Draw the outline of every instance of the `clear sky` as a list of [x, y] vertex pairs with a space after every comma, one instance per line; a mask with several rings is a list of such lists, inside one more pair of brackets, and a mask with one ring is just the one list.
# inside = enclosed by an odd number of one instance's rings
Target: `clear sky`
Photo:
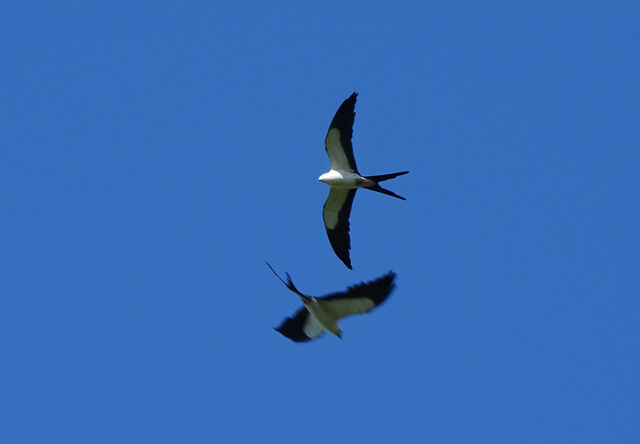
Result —
[[[640, 443], [640, 235], [640, 57], [640, 7], [636, 1], [602, 2], [343, 2], [6, 2], [0, 6], [0, 442], [7, 443], [553, 443]], [[330, 166], [322, 143], [335, 110], [354, 91], [358, 92], [353, 144], [360, 172], [371, 175], [410, 169], [410, 173], [386, 184], [408, 201], [359, 190], [351, 214], [352, 272], [331, 251], [320, 213], [329, 188], [316, 180]], [[300, 290], [319, 296], [395, 270], [398, 289], [374, 313], [342, 321], [343, 341], [328, 334], [311, 343], [293, 344], [272, 329], [301, 304], [267, 269], [266, 259], [280, 272], [289, 271]]]

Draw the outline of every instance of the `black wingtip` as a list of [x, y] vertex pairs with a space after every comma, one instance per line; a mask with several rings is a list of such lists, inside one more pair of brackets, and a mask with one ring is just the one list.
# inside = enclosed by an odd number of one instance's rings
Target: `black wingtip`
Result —
[[350, 247], [345, 251], [343, 251], [339, 250], [334, 247], [334, 251], [336, 255], [346, 267], [350, 270], [352, 270], [352, 266], [350, 257], [349, 252]]
[[356, 291], [362, 291], [366, 288], [366, 296], [374, 302], [376, 307], [386, 300], [396, 287], [395, 280], [397, 276], [395, 272], [389, 270], [385, 275], [361, 285], [355, 287]]
[[278, 327], [274, 327], [274, 330], [286, 337], [294, 342], [305, 342], [314, 339], [306, 335], [304, 327], [310, 313], [305, 308], [301, 308], [293, 317], [287, 317]]
[[369, 283], [370, 288], [369, 292], [369, 296], [377, 307], [379, 305], [386, 300], [388, 296], [392, 293], [396, 286], [395, 281], [396, 276], [396, 272], [390, 271], [389, 272], [377, 279]]
[[352, 112], [355, 107], [355, 102], [356, 104], [358, 94], [357, 92], [353, 92], [348, 98], [344, 100], [340, 108], [345, 107], [351, 108]]

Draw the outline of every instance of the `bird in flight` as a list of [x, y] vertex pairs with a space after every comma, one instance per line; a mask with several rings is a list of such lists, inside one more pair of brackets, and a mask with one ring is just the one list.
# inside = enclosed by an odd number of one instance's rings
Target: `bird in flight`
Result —
[[319, 337], [326, 330], [341, 338], [342, 333], [337, 321], [347, 316], [369, 312], [386, 300], [395, 287], [394, 281], [396, 274], [391, 271], [381, 277], [366, 283], [362, 283], [349, 287], [346, 291], [333, 293], [323, 297], [314, 297], [303, 294], [294, 285], [288, 273], [286, 273], [286, 281], [278, 275], [268, 262], [268, 267], [287, 288], [299, 296], [304, 305], [291, 317], [287, 317], [275, 330], [295, 342], [304, 342]]
[[332, 121], [325, 139], [325, 148], [329, 157], [331, 169], [319, 177], [319, 181], [332, 187], [323, 208], [323, 219], [330, 243], [338, 258], [345, 264], [347, 268], [352, 269], [350, 254], [349, 219], [353, 201], [358, 188], [363, 188], [389, 195], [402, 200], [406, 199], [380, 186], [379, 183], [408, 173], [407, 171], [374, 176], [361, 176], [358, 171], [353, 153], [351, 138], [355, 114], [354, 110], [357, 97], [355, 92], [344, 101], [338, 109]]

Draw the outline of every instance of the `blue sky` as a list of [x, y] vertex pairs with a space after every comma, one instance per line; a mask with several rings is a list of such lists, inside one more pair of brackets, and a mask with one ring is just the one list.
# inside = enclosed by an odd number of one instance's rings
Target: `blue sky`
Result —
[[[0, 234], [0, 441], [8, 443], [417, 442], [450, 443], [639, 442], [640, 252], [640, 163], [639, 8], [636, 2], [398, 2], [223, 2], [31, 2], [10, 1], [1, 5]], [[347, 270], [330, 249], [320, 214], [329, 188], [316, 180], [329, 167], [322, 143], [334, 111], [354, 91], [359, 92], [353, 142], [360, 172], [372, 175], [408, 169], [412, 172], [387, 184], [407, 202], [365, 191], [358, 192], [351, 217], [353, 271]], [[271, 329], [300, 305], [267, 268], [263, 261], [291, 274], [300, 290], [319, 296], [395, 270], [398, 287], [384, 306], [368, 315], [342, 321], [343, 341], [327, 335], [309, 344], [293, 344]]]

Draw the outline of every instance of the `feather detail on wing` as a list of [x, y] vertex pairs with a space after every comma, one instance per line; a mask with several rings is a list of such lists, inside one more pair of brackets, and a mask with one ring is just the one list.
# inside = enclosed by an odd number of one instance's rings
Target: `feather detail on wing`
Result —
[[355, 114], [354, 110], [357, 96], [355, 92], [341, 104], [334, 117], [329, 128], [325, 141], [325, 148], [329, 157], [331, 165], [331, 169], [341, 171], [350, 171], [356, 173], [358, 172], [353, 152], [352, 141], [351, 143]]
[[386, 300], [395, 287], [394, 280], [396, 275], [392, 271], [375, 280], [365, 283], [358, 284], [351, 287], [345, 292], [335, 293], [320, 299], [326, 310], [332, 311], [340, 319], [355, 314], [366, 313], [379, 305]]
[[357, 189], [346, 189], [332, 188], [323, 207], [323, 218], [328, 237], [332, 247], [335, 253], [350, 270], [351, 268], [351, 261], [349, 255], [350, 246], [349, 227], [350, 229], [349, 220], [352, 205], [355, 195]]

